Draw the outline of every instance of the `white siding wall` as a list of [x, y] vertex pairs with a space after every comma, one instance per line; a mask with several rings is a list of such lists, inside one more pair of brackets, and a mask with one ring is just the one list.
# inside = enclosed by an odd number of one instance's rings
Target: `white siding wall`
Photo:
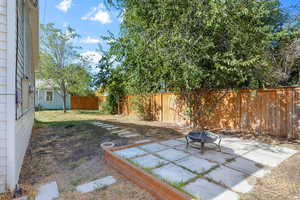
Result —
[[32, 130], [32, 128], [34, 121], [34, 109], [31, 110], [26, 112], [16, 123], [16, 128], [15, 147], [15, 161], [16, 161], [15, 165], [16, 183], [17, 183], [20, 172], [22, 165], [24, 156], [29, 142]]
[[[13, 150], [12, 148], [13, 153], [9, 154], [9, 157], [13, 157], [13, 162], [7, 167], [13, 170], [6, 172], [9, 176], [9, 180], [7, 182], [9, 189], [13, 189], [18, 182], [20, 171], [22, 166], [23, 160], [30, 138], [34, 121], [34, 93], [29, 91], [29, 86], [34, 86], [34, 68], [31, 61], [32, 53], [31, 33], [31, 29], [29, 19], [29, 9], [28, 4], [24, 4], [24, 0], [17, 0], [18, 13], [17, 22], [17, 32], [16, 36], [17, 52], [16, 50], [17, 57], [16, 62], [15, 85], [15, 94], [17, 98], [17, 105], [14, 101], [15, 111], [14, 136], [12, 140], [9, 144], [12, 142]], [[7, 0], [8, 2], [13, 0]]]
[[6, 102], [7, 98], [7, 83], [6, 85], [7, 79], [7, 24], [7, 11], [6, 0], [0, 0], [0, 192], [3, 192], [6, 188], [5, 189], [6, 183], [6, 170], [7, 164], [6, 160], [7, 156], [7, 134], [6, 136], [7, 128], [7, 118], [6, 120], [7, 112], [6, 108], [7, 106]]
[[[25, 2], [22, 0], [0, 0], [0, 193], [5, 191], [7, 189], [14, 189], [18, 181], [19, 175], [23, 160], [29, 141], [34, 120], [34, 94], [28, 90], [28, 87], [22, 89], [22, 82], [24, 78], [29, 81], [29, 86], [34, 84], [34, 69], [30, 57], [32, 57], [31, 40], [31, 31], [29, 23], [28, 13], [26, 9], [22, 21], [18, 26], [20, 30], [18, 38], [17, 35], [17, 7], [16, 2]], [[22, 96], [27, 98], [28, 105], [22, 109]], [[16, 98], [20, 101], [18, 105], [16, 103]], [[15, 57], [18, 53], [18, 59]], [[26, 94], [21, 96], [20, 93]]]

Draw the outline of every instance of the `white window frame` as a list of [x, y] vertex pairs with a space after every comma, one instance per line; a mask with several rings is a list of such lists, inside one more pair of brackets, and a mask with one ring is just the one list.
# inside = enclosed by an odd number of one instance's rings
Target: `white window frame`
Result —
[[[45, 101], [47, 102], [53, 102], [54, 98], [54, 92], [50, 90], [46, 90], [45, 93]], [[52, 93], [52, 100], [50, 101], [47, 99], [47, 93], [50, 92]]]

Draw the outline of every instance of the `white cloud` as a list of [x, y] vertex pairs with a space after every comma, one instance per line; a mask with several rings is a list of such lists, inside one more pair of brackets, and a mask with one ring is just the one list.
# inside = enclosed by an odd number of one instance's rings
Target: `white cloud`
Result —
[[95, 16], [91, 18], [91, 20], [96, 21], [98, 21], [102, 23], [103, 24], [107, 24], [112, 22], [112, 21], [109, 14], [107, 13], [109, 12], [103, 11], [98, 11], [95, 15]]
[[81, 53], [81, 57], [82, 56], [87, 59], [93, 64], [95, 65], [99, 62], [102, 57], [102, 56], [99, 52], [93, 51], [87, 51], [83, 53]]
[[89, 36], [86, 38], [81, 40], [80, 43], [95, 44], [97, 44], [101, 42], [101, 40], [96, 38], [93, 38]]
[[105, 5], [102, 3], [101, 3], [96, 7], [91, 8], [90, 12], [89, 12], [84, 16], [80, 19], [85, 20], [97, 21], [103, 24], [107, 24], [112, 22], [111, 18], [108, 12], [103, 9], [105, 9]]
[[62, 0], [57, 6], [56, 4], [56, 8], [64, 12], [67, 12], [70, 7], [71, 7], [72, 1], [73, 0]]

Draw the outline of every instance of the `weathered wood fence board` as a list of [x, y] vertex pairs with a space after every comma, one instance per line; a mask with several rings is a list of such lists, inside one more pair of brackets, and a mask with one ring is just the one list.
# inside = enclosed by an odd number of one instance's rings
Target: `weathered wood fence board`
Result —
[[71, 96], [71, 110], [98, 110], [99, 108], [99, 99], [98, 97], [88, 96]]
[[[209, 120], [205, 125], [209, 128], [236, 129], [239, 130], [255, 132], [261, 134], [292, 138], [300, 138], [300, 87], [287, 87], [289, 88], [267, 89], [252, 90], [226, 91], [226, 95], [216, 107]], [[187, 116], [182, 112], [177, 111], [179, 106], [176, 102], [176, 95], [172, 93], [160, 93], [158, 94], [154, 94], [149, 98], [151, 102], [151, 109], [154, 113], [154, 120], [158, 120], [163, 122], [188, 123]], [[127, 115], [135, 113], [132, 102], [134, 98], [133, 96], [127, 96], [122, 102], [121, 110], [123, 114]]]

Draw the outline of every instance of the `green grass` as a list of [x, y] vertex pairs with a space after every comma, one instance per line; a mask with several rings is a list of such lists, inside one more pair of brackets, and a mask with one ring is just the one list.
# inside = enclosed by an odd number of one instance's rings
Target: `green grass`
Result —
[[232, 162], [236, 160], [236, 158], [228, 158], [227, 157], [226, 162]]
[[35, 112], [35, 120], [34, 127], [37, 128], [47, 127], [56, 126], [63, 126], [74, 125], [83, 123], [97, 120], [101, 120], [103, 115], [97, 110], [84, 110], [68, 111], [65, 113], [61, 110], [46, 110], [44, 111], [39, 111]]

